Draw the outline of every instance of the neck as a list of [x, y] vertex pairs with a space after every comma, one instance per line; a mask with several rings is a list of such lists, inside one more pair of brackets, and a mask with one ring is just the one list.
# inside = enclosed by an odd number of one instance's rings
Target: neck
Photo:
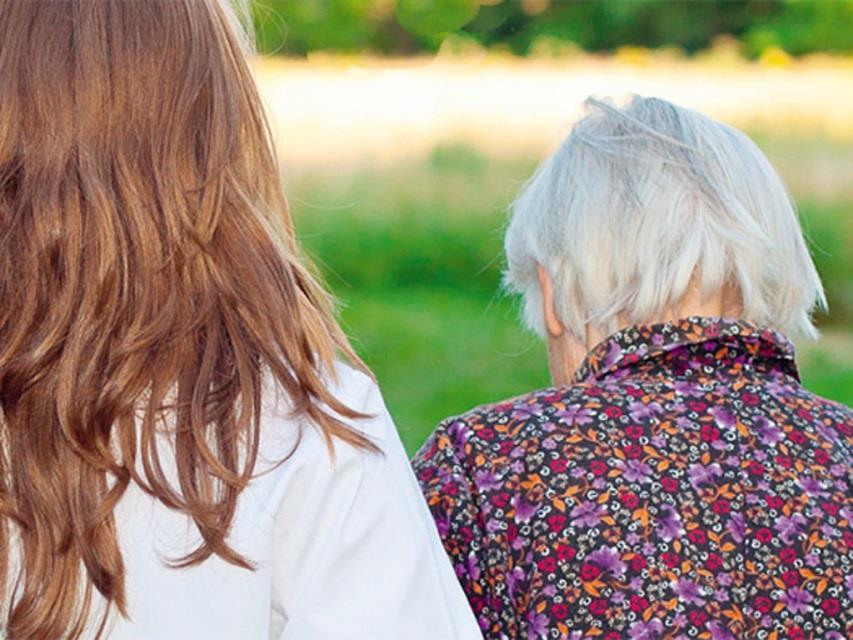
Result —
[[[577, 369], [590, 351], [611, 333], [599, 326], [587, 325], [584, 337], [577, 337], [565, 331], [559, 336], [549, 335], [548, 342], [549, 364], [553, 383], [558, 386], [570, 384]], [[642, 320], [642, 324], [655, 324], [675, 321], [687, 317], [697, 316], [704, 317], [738, 317], [741, 312], [741, 307], [735, 296], [725, 289], [704, 297], [696, 286], [691, 287], [676, 307], [669, 308], [659, 316]], [[625, 314], [620, 314], [617, 319], [617, 331], [638, 323], [631, 321]]]

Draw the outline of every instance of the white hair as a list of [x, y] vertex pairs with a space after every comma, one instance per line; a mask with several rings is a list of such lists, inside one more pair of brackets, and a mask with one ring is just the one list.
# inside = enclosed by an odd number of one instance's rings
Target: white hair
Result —
[[791, 199], [777, 173], [757, 146], [744, 133], [703, 115], [660, 99], [635, 96], [625, 108], [591, 98], [584, 103], [588, 113], [577, 123], [561, 146], [540, 166], [513, 203], [505, 240], [507, 289], [523, 294], [526, 325], [544, 337], [542, 301], [536, 267], [541, 264], [554, 283], [557, 314], [573, 336], [584, 339], [587, 324], [614, 332], [621, 315], [633, 323], [649, 322], [674, 309], [694, 282], [705, 296], [729, 287], [739, 294], [743, 319], [793, 335], [818, 336], [810, 316], [815, 306], [826, 307], [821, 282], [808, 252]]

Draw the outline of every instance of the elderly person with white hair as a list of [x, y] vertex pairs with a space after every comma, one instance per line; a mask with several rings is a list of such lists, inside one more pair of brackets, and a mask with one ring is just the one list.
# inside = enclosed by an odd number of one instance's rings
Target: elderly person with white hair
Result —
[[635, 97], [624, 109], [594, 99], [561, 147], [541, 166], [515, 202], [506, 235], [507, 285], [523, 295], [526, 324], [547, 339], [554, 386], [444, 420], [414, 459], [414, 465], [443, 541], [487, 639], [550, 638], [836, 638], [853, 638], [853, 551], [851, 466], [853, 411], [815, 396], [801, 386], [791, 344], [785, 335], [816, 336], [810, 312], [825, 299], [788, 194], [766, 158], [746, 136], [729, 126], [660, 99]]

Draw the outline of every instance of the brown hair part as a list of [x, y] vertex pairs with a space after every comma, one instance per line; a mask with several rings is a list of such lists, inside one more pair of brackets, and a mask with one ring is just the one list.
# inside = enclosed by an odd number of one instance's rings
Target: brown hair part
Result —
[[[342, 421], [360, 416], [336, 400], [328, 385], [339, 353], [363, 369], [334, 318], [328, 296], [306, 269], [295, 240], [266, 121], [248, 63], [248, 48], [236, 16], [223, 0], [4, 0], [0, 5], [0, 483], [0, 580], [9, 638], [80, 637], [89, 618], [94, 588], [108, 601], [99, 629], [102, 634], [112, 604], [127, 616], [124, 567], [112, 512], [131, 481], [167, 506], [193, 518], [203, 541], [176, 566], [198, 564], [214, 554], [239, 567], [252, 567], [226, 540], [239, 496], [253, 475], [258, 451], [263, 379], [268, 376], [285, 390], [294, 413], [319, 427], [330, 446], [337, 439], [369, 449], [370, 441]], [[167, 422], [173, 435], [178, 487], [168, 482], [155, 439]]]

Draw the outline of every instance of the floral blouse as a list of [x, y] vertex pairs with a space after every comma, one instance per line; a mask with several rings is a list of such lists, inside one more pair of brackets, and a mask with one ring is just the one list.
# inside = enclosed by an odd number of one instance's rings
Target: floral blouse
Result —
[[715, 318], [691, 318], [672, 323], [633, 327], [613, 334], [589, 353], [571, 386], [541, 390], [443, 421], [413, 460], [415, 469], [450, 558], [487, 639], [653, 639], [820, 638], [839, 640], [853, 637], [853, 465], [853, 411], [813, 395], [800, 386], [792, 345], [783, 335], [745, 322]]

